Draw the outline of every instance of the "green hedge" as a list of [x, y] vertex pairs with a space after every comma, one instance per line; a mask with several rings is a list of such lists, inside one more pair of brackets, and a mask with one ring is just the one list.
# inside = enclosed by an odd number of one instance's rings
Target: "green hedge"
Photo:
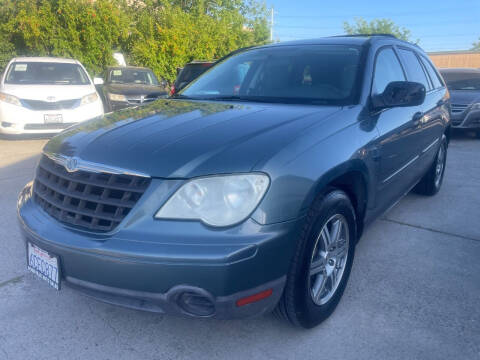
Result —
[[126, 55], [128, 64], [151, 67], [157, 75], [171, 82], [175, 77], [177, 68], [194, 59], [211, 59], [218, 58], [239, 47], [266, 43], [268, 38], [268, 24], [265, 8], [254, 1], [232, 0], [142, 0], [0, 0], [0, 68], [1, 70], [12, 56], [61, 56], [75, 58], [82, 62], [92, 75], [100, 73], [105, 67], [114, 63], [112, 55], [113, 51], [119, 51]]

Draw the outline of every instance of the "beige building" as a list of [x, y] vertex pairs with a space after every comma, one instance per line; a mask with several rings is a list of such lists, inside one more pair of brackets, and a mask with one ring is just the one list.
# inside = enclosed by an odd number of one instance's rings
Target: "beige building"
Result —
[[435, 65], [439, 68], [480, 68], [480, 51], [445, 51], [443, 52], [432, 52], [428, 54]]

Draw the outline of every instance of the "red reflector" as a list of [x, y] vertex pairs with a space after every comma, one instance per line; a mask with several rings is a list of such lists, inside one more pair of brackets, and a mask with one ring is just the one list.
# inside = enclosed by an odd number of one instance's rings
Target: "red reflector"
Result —
[[253, 295], [237, 300], [236, 304], [238, 307], [246, 305], [255, 302], [259, 301], [268, 297], [272, 295], [273, 291], [272, 289], [268, 289], [268, 290], [263, 291]]

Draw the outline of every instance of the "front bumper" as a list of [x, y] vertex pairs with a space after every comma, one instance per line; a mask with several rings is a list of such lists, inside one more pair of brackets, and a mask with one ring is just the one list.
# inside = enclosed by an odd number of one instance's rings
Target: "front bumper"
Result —
[[[98, 101], [71, 109], [55, 110], [32, 110], [24, 107], [2, 102], [0, 104], [0, 134], [16, 135], [23, 134], [48, 134], [61, 132], [67, 127], [83, 121], [89, 120], [103, 115], [103, 105], [100, 99]], [[45, 124], [44, 115], [62, 115], [63, 123], [57, 124]]]
[[460, 114], [452, 114], [451, 121], [452, 119], [452, 127], [456, 128], [465, 129], [480, 129], [480, 110], [467, 110]]
[[[27, 185], [20, 195], [18, 206], [18, 214], [24, 239], [60, 257], [62, 283], [102, 301], [137, 309], [174, 314], [223, 318], [243, 318], [257, 315], [273, 310], [282, 293], [295, 244], [295, 236], [301, 220], [263, 226], [251, 220], [227, 229], [211, 229], [197, 222], [163, 221], [153, 219], [151, 203], [154, 199], [157, 209], [160, 200], [159, 191], [168, 181], [154, 179], [146, 194], [118, 228], [110, 234], [92, 234], [70, 228], [58, 222], [43, 211], [31, 197], [31, 184]], [[211, 313], [204, 315], [186, 310], [179, 301], [184, 293], [197, 294], [214, 309]], [[242, 306], [237, 306], [237, 301], [265, 291], [271, 291], [271, 295], [259, 301]], [[161, 196], [170, 196], [168, 191]]]

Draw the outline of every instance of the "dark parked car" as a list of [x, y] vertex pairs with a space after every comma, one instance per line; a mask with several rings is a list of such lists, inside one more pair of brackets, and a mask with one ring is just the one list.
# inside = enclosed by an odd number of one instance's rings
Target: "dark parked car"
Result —
[[171, 88], [170, 95], [177, 93], [187, 85], [199, 76], [214, 64], [214, 61], [195, 61], [193, 62], [187, 63], [184, 67], [177, 70], [177, 77], [174, 83]]
[[126, 110], [71, 128], [51, 140], [45, 147], [33, 181], [24, 188], [18, 202], [18, 213], [28, 252], [28, 267], [58, 289], [62, 283], [103, 301], [138, 309], [197, 317], [244, 318], [275, 310], [293, 323], [308, 328], [316, 325], [332, 313], [342, 295], [349, 276], [357, 242], [366, 226], [414, 188], [420, 193], [431, 196], [440, 190], [444, 173], [450, 127], [448, 93], [432, 63], [418, 46], [386, 36], [342, 37], [274, 44], [242, 51], [222, 60], [173, 99], [161, 100], [137, 109]]
[[100, 86], [106, 112], [114, 111], [128, 107], [140, 105], [168, 96], [167, 84], [165, 80], [159, 81], [151, 69], [146, 68], [127, 66], [129, 67], [110, 67], [106, 69], [103, 79], [96, 78], [95, 83]]
[[446, 83], [450, 93], [451, 101], [452, 126], [456, 128], [476, 131], [477, 137], [480, 137], [480, 69], [468, 68], [452, 68], [450, 69], [441, 69], [440, 71]]

